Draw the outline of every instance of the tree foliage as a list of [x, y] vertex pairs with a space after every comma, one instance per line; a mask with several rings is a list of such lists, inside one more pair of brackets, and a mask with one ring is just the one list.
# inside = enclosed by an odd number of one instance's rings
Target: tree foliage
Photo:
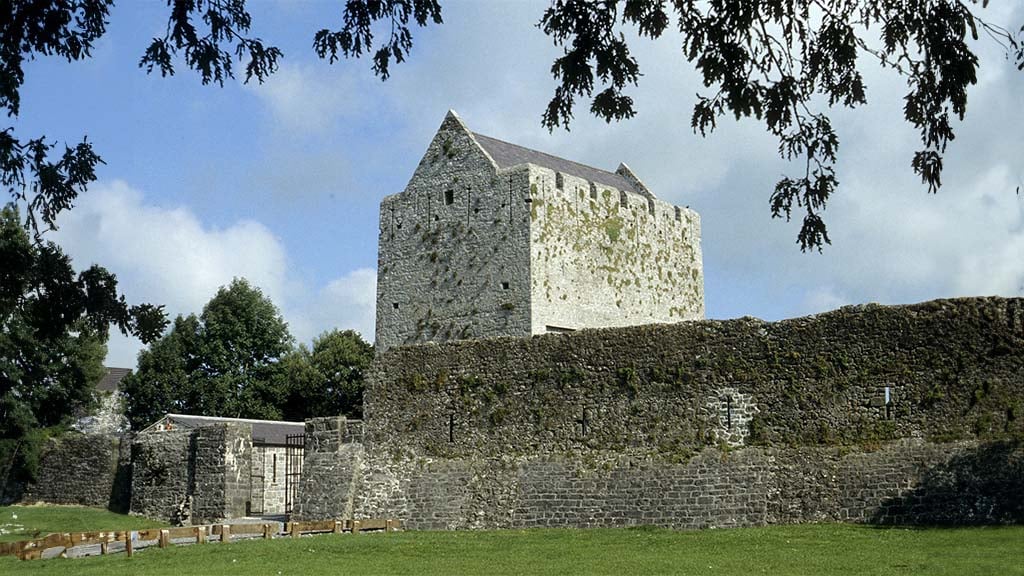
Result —
[[244, 279], [236, 279], [227, 287], [221, 288], [199, 315], [177, 316], [169, 333], [139, 353], [138, 370], [122, 381], [128, 419], [135, 430], [143, 428], [167, 413], [269, 419], [303, 420], [307, 417], [343, 414], [360, 416], [364, 373], [373, 357], [372, 348], [351, 330], [326, 332], [314, 340], [311, 350], [303, 345], [295, 349], [286, 324], [271, 301]]
[[[909, 163], [933, 194], [940, 187], [944, 152], [955, 135], [952, 120], [965, 117], [968, 87], [976, 82], [978, 60], [970, 45], [983, 34], [1001, 44], [1024, 70], [1024, 26], [1018, 35], [980, 18], [979, 11], [988, 0], [842, 0], [823, 2], [816, 0], [674, 0], [553, 0], [538, 25], [564, 51], [550, 69], [558, 84], [541, 120], [550, 129], [571, 124], [576, 99], [590, 98], [590, 113], [609, 121], [631, 118], [636, 112], [627, 88], [638, 83], [642, 73], [622, 30], [630, 27], [643, 37], [660, 38], [674, 22], [682, 38], [682, 56], [696, 67], [710, 93], [699, 96], [690, 119], [694, 131], [706, 136], [724, 115], [762, 120], [767, 131], [778, 138], [780, 156], [800, 164], [797, 175], [781, 178], [768, 200], [772, 217], [790, 219], [795, 209], [803, 215], [797, 240], [802, 250], [818, 249], [831, 242], [822, 214], [839, 184], [835, 169], [840, 141], [825, 110], [835, 106], [855, 107], [867, 103], [867, 88], [860, 66], [865, 59], [904, 76], [909, 89], [904, 100], [904, 117], [920, 134], [922, 146]], [[243, 0], [173, 0], [167, 37], [155, 40], [142, 62], [151, 71], [156, 62], [164, 74], [174, 72], [169, 62], [176, 49], [184, 49], [188, 65], [199, 72], [204, 83], [231, 75], [231, 55], [220, 43], [231, 44], [240, 60], [247, 56], [246, 81], [273, 73], [281, 51], [241, 35], [252, 24]], [[342, 27], [337, 30], [323, 29], [314, 34], [315, 53], [333, 63], [341, 56], [358, 57], [373, 52], [372, 70], [384, 80], [390, 75], [390, 61], [402, 62], [413, 46], [410, 25], [442, 24], [441, 8], [437, 0], [348, 0], [342, 10]], [[373, 31], [380, 25], [391, 32], [375, 50]], [[200, 37], [191, 21], [201, 13], [208, 33]]]
[[364, 341], [359, 334], [351, 330], [331, 330], [314, 339], [312, 350], [302, 345], [282, 359], [278, 377], [278, 386], [286, 392], [281, 414], [285, 420], [300, 420], [313, 416], [342, 415], [358, 418], [362, 418], [362, 401], [365, 374], [373, 358], [373, 347]]
[[68, 257], [53, 243], [35, 244], [20, 224], [17, 210], [10, 206], [0, 209], [0, 461], [1, 481], [6, 485], [8, 470], [13, 467], [19, 479], [32, 473], [32, 462], [39, 446], [39, 431], [44, 428], [66, 425], [74, 414], [90, 405], [94, 386], [104, 374], [103, 362], [110, 320], [128, 322], [121, 315], [125, 304], [116, 294], [116, 280], [105, 270], [96, 265], [76, 275]]
[[285, 322], [272, 302], [244, 279], [236, 279], [227, 287], [222, 287], [207, 304], [200, 315], [178, 316], [167, 334], [139, 354], [138, 370], [122, 381], [128, 419], [134, 428], [144, 427], [167, 412], [235, 417], [280, 419], [279, 405], [282, 394], [271, 382], [278, 360], [291, 349], [292, 339]]
[[[840, 0], [825, 2], [818, 0], [551, 0], [538, 25], [564, 52], [550, 68], [558, 84], [541, 120], [550, 129], [571, 124], [576, 99], [590, 98], [590, 112], [608, 121], [631, 118], [636, 112], [627, 87], [637, 84], [642, 73], [622, 30], [630, 27], [643, 37], [660, 38], [674, 22], [682, 38], [682, 56], [696, 67], [710, 93], [699, 96], [690, 120], [694, 131], [706, 136], [722, 116], [755, 117], [778, 139], [781, 157], [801, 164], [797, 174], [780, 179], [768, 200], [772, 216], [789, 220], [797, 209], [803, 220], [797, 239], [802, 250], [820, 249], [830, 241], [822, 214], [839, 183], [835, 169], [840, 141], [825, 110], [835, 106], [856, 107], [867, 103], [867, 89], [860, 66], [865, 59], [904, 76], [909, 90], [904, 98], [904, 118], [919, 131], [922, 145], [909, 162], [931, 193], [940, 188], [945, 147], [955, 136], [952, 119], [964, 119], [969, 85], [976, 83], [978, 60], [970, 44], [984, 35], [1000, 43], [1024, 70], [1024, 25], [1017, 34], [979, 17], [988, 0]], [[149, 72], [173, 75], [176, 55], [207, 84], [234, 77], [234, 59], [244, 63], [245, 80], [262, 81], [276, 70], [282, 50], [248, 34], [253, 24], [244, 0], [167, 0], [170, 11], [165, 35], [153, 39], [139, 63]], [[0, 21], [0, 107], [17, 116], [24, 60], [38, 54], [54, 54], [73, 61], [89, 56], [93, 42], [103, 34], [112, 0], [55, 0], [51, 2], [7, 2], [9, 17]], [[27, 203], [26, 223], [39, 233], [39, 219], [47, 228], [95, 178], [95, 166], [102, 161], [86, 139], [51, 160], [54, 145], [42, 137], [21, 142], [10, 128], [0, 133], [0, 180], [16, 199]], [[403, 63], [413, 46], [411, 27], [443, 23], [439, 0], [346, 0], [340, 10], [340, 29], [323, 28], [313, 35], [313, 51], [330, 62], [372, 53], [372, 70], [384, 80], [390, 75], [390, 62]]]
[[[113, 323], [126, 334], [132, 334], [147, 342], [159, 336], [167, 324], [161, 307], [147, 304], [129, 307], [123, 297], [116, 296], [114, 275], [97, 266], [91, 267], [74, 280], [69, 261], [53, 244], [43, 242], [42, 233], [55, 228], [57, 215], [70, 208], [75, 200], [96, 179], [95, 168], [102, 160], [86, 139], [53, 157], [56, 145], [44, 136], [23, 140], [15, 136], [13, 126], [0, 131], [0, 184], [7, 189], [12, 201], [25, 208], [24, 226], [37, 246], [41, 265], [54, 265], [52, 277], [35, 279], [46, 296], [35, 302], [33, 314], [48, 317], [50, 329], [56, 333], [67, 329], [67, 308], [83, 309], [88, 323], [105, 336], [108, 324]], [[0, 80], [0, 109], [6, 110], [9, 117], [16, 117], [20, 109], [20, 88], [24, 80], [24, 62], [38, 54], [59, 56], [71, 61], [88, 57], [94, 41], [105, 33], [110, 0], [53, 0], [49, 1], [7, 2], [0, 4]], [[6, 295], [24, 292], [25, 278], [12, 273], [3, 275], [1, 289]], [[71, 296], [86, 294], [86, 301]]]
[[951, 118], [964, 119], [968, 87], [977, 81], [978, 60], [969, 43], [984, 34], [1002, 44], [1024, 70], [1024, 50], [1016, 34], [982, 19], [977, 12], [979, 0], [910, 0], [899, 2], [880, 0], [715, 0], [711, 1], [683, 0], [667, 3], [662, 0], [554, 0], [539, 25], [564, 51], [550, 70], [559, 83], [541, 121], [549, 128], [570, 125], [576, 98], [591, 98], [591, 113], [608, 121], [632, 117], [636, 112], [625, 88], [639, 81], [640, 69], [620, 29], [627, 26], [652, 39], [663, 35], [674, 20], [682, 39], [682, 56], [696, 67], [710, 93], [699, 96], [691, 117], [692, 128], [703, 135], [714, 129], [718, 119], [727, 114], [763, 120], [767, 130], [778, 138], [780, 156], [802, 163], [797, 176], [780, 179], [769, 199], [772, 216], [790, 218], [795, 207], [803, 211], [803, 222], [797, 239], [802, 250], [817, 249], [830, 242], [821, 214], [838, 183], [834, 170], [840, 141], [824, 109], [839, 105], [853, 107], [866, 104], [866, 87], [859, 63], [867, 59], [904, 76], [908, 87], [904, 105], [904, 118], [919, 131], [922, 147], [911, 159], [911, 167], [933, 193], [941, 186], [942, 156], [954, 135]]

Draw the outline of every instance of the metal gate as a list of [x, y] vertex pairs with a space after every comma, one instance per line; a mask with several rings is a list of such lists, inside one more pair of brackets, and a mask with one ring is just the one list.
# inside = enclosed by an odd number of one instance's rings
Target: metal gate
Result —
[[294, 510], [295, 501], [297, 495], [301, 478], [305, 439], [305, 434], [286, 435], [285, 472], [285, 514], [291, 514]]
[[259, 445], [254, 445], [250, 468], [250, 477], [249, 498], [247, 502], [246, 511], [246, 516], [257, 516], [264, 514], [265, 492], [265, 461], [266, 453], [265, 446]]

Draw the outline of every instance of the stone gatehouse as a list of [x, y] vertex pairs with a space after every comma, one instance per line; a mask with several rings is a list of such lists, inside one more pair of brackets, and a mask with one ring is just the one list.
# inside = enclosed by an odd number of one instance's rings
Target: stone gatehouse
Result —
[[184, 503], [191, 502], [191, 511], [196, 520], [213, 520], [245, 516], [280, 515], [291, 513], [296, 501], [302, 470], [305, 423], [294, 422], [168, 414], [137, 434], [132, 444], [132, 512], [152, 517], [171, 518]]

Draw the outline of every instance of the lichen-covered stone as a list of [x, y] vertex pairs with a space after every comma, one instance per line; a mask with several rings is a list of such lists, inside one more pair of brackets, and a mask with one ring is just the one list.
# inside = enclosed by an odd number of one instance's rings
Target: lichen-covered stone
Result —
[[296, 506], [293, 517], [298, 520], [305, 520], [352, 517], [355, 484], [354, 477], [361, 471], [364, 454], [362, 442], [362, 422], [358, 420], [348, 420], [342, 417], [316, 418], [307, 420], [306, 426], [302, 473]]
[[364, 401], [366, 445], [353, 508], [357, 517], [396, 516], [413, 528], [448, 528], [657, 524], [678, 527], [733, 526], [781, 522], [840, 520], [892, 523], [995, 523], [1024, 521], [1024, 506], [1017, 495], [1024, 491], [1024, 299], [966, 298], [903, 306], [856, 306], [814, 316], [770, 323], [750, 318], [582, 331], [573, 334], [484, 340], [392, 348], [376, 357]]
[[704, 308], [699, 216], [694, 211], [657, 200], [623, 165], [616, 175], [533, 152], [536, 157], [592, 176], [604, 174], [630, 191], [534, 163], [530, 158], [500, 166], [456, 115], [449, 112], [403, 192], [384, 198], [380, 212], [376, 340], [377, 351], [412, 343], [501, 336], [521, 336], [594, 327], [620, 326], [703, 318]]
[[172, 519], [180, 504], [192, 496], [191, 520], [196, 523], [205, 523], [245, 516], [247, 502], [249, 498], [252, 451], [251, 426], [239, 423], [223, 423], [186, 430], [156, 431], [138, 434], [132, 447], [132, 488], [131, 513], [159, 519]]

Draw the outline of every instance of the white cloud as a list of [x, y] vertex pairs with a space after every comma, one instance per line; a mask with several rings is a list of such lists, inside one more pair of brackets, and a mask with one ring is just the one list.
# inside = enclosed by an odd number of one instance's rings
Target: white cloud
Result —
[[[53, 237], [73, 259], [78, 270], [96, 262], [117, 275], [121, 291], [133, 302], [164, 304], [169, 315], [198, 313], [219, 287], [228, 284], [234, 277], [244, 277], [257, 286], [277, 305], [300, 342], [333, 327], [357, 329], [372, 342], [375, 293], [375, 271], [367, 269], [358, 269], [330, 283], [320, 290], [311, 290], [295, 279], [282, 243], [261, 223], [244, 219], [224, 229], [207, 228], [188, 208], [162, 208], [146, 203], [142, 193], [121, 181], [95, 184], [74, 209], [62, 216], [60, 231]], [[141, 342], [112, 332], [108, 357], [108, 365], [133, 367]], [[311, 293], [315, 295], [309, 300], [303, 297]]]
[[848, 299], [842, 295], [836, 292], [835, 288], [831, 286], [824, 286], [813, 289], [804, 297], [802, 313], [809, 314], [814, 314], [833, 310], [850, 303]]
[[357, 116], [366, 110], [358, 93], [357, 78], [354, 67], [329, 67], [323, 63], [319, 65], [309, 64], [284, 64], [262, 84], [250, 83], [247, 87], [267, 105], [281, 129], [289, 133], [308, 135], [325, 133], [333, 129], [341, 118], [348, 116]]
[[250, 220], [241, 220], [226, 229], [207, 228], [187, 207], [161, 208], [144, 202], [142, 193], [122, 181], [94, 184], [76, 208], [62, 216], [57, 241], [73, 256], [79, 268], [96, 262], [115, 272], [133, 299], [158, 301], [174, 311], [194, 311], [200, 309], [216, 290], [236, 277], [246, 277], [276, 301], [284, 296], [286, 288], [286, 255], [280, 242], [263, 224]]
[[373, 343], [375, 322], [376, 282], [376, 271], [368, 268], [360, 268], [332, 281], [320, 290], [303, 315], [313, 330], [297, 327], [292, 331], [302, 340], [307, 341], [325, 330], [333, 328], [352, 329], [360, 333], [367, 342]]

